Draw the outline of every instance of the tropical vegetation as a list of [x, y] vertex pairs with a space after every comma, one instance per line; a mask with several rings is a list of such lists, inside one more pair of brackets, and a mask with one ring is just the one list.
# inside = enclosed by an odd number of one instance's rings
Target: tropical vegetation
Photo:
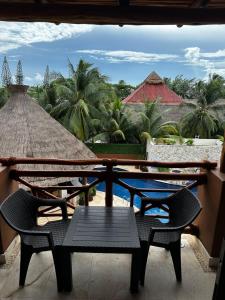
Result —
[[[86, 142], [94, 142], [99, 141], [107, 143], [143, 143], [154, 138], [170, 144], [177, 142], [182, 142], [182, 137], [193, 138], [197, 136], [201, 138], [210, 138], [222, 136], [225, 126], [225, 79], [221, 76], [216, 74], [212, 74], [207, 81], [192, 79], [185, 79], [181, 74], [173, 80], [169, 78], [164, 78], [164, 80], [169, 87], [185, 99], [183, 104], [186, 108], [187, 112], [179, 122], [170, 121], [164, 122], [158, 99], [147, 99], [142, 111], [137, 112], [123, 104], [122, 100], [130, 94], [135, 88], [134, 86], [127, 84], [124, 80], [120, 80], [117, 84], [111, 84], [106, 76], [101, 73], [98, 69], [88, 62], [81, 59], [76, 67], [68, 60], [69, 77], [66, 77], [59, 73], [54, 71], [50, 72], [48, 65], [44, 75], [43, 84], [30, 87], [28, 92], [49, 114], [57, 120], [79, 139]], [[0, 108], [6, 102], [8, 95], [6, 87], [11, 81], [11, 74], [6, 59], [4, 59], [2, 74], [2, 79], [3, 87], [0, 88]], [[21, 84], [23, 80], [22, 66], [20, 61], [17, 68], [16, 80]]]

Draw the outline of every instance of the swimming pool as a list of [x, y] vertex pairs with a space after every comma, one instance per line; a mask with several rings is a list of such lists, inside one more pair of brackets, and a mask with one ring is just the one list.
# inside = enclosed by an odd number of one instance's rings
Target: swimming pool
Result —
[[[179, 185], [166, 183], [164, 182], [147, 179], [124, 179], [120, 181], [122, 181], [134, 187], [141, 188], [145, 188], [170, 189], [174, 189], [179, 190], [181, 186]], [[129, 191], [125, 188], [117, 184], [113, 183], [113, 194], [129, 202], [130, 202], [130, 195]], [[143, 194], [147, 196], [151, 196], [153, 198], [161, 198], [169, 196], [169, 195], [173, 193], [167, 192], [143, 192]], [[159, 214], [166, 215], [166, 212], [158, 208], [155, 208], [148, 212], [150, 214]], [[135, 195], [134, 200], [134, 204], [138, 209], [141, 205], [141, 201], [139, 196]], [[105, 182], [102, 182], [97, 185], [96, 186], [97, 190], [100, 191], [105, 192]], [[113, 170], [120, 171], [125, 171], [127, 170], [116, 168]], [[92, 182], [95, 178], [90, 178], [89, 177], [88, 182]], [[104, 168], [95, 168], [99, 170], [104, 170]]]

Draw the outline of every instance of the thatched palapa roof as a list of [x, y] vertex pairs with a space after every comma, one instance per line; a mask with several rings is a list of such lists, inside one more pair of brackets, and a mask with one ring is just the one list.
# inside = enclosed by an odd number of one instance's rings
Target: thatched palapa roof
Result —
[[[9, 89], [11, 96], [0, 112], [0, 157], [18, 157], [72, 159], [80, 160], [87, 159], [92, 159], [96, 158], [95, 154], [87, 148], [85, 144], [80, 141], [76, 138], [58, 122], [54, 119], [27, 94], [27, 86], [11, 85]], [[55, 170], [82, 169], [87, 166], [72, 166], [27, 165], [23, 165], [19, 167], [24, 169], [45, 170]], [[68, 180], [68, 179], [53, 178], [51, 179], [45, 180], [44, 184], [56, 184], [56, 183]], [[40, 182], [40, 178], [29, 178], [29, 182]]]

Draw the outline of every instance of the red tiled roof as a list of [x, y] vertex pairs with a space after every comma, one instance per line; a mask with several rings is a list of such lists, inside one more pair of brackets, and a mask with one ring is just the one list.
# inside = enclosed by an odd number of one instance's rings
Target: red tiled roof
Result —
[[154, 72], [152, 72], [140, 86], [127, 97], [123, 100], [123, 103], [130, 104], [134, 104], [143, 103], [147, 101], [153, 101], [157, 99], [161, 104], [170, 105], [174, 105], [181, 104], [182, 102], [182, 97], [179, 96], [174, 92], [168, 88], [168, 87], [158, 75]]

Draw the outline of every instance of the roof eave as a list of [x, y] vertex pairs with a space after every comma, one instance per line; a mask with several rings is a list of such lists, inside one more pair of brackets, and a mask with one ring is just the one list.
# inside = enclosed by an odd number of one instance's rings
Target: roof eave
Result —
[[186, 25], [225, 24], [225, 7], [208, 7], [204, 8], [200, 7], [193, 7], [163, 6], [136, 6], [132, 5], [128, 6], [104, 5], [96, 5], [64, 4], [60, 3], [56, 4], [48, 3], [12, 3], [7, 2], [0, 4], [0, 20], [4, 21], [41, 22], [65, 23], [84, 24], [100, 24], [123, 25], [127, 24], [134, 25], [173, 25]]

